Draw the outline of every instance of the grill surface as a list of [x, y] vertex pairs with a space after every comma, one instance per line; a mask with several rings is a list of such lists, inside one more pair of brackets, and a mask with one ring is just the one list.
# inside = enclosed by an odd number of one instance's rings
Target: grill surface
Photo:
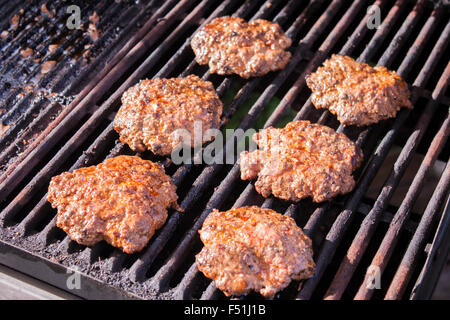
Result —
[[[25, 1], [17, 30], [11, 30], [10, 20], [19, 10], [11, 4], [2, 14], [3, 28], [11, 31], [1, 45], [1, 68], [2, 122], [11, 126], [0, 138], [0, 223], [0, 262], [86, 298], [217, 299], [225, 296], [195, 268], [194, 258], [201, 246], [197, 231], [213, 208], [222, 210], [252, 204], [268, 207], [293, 217], [312, 239], [317, 267], [315, 276], [301, 284], [294, 282], [275, 297], [285, 299], [338, 298], [428, 298], [442, 263], [431, 262], [437, 254], [448, 254], [449, 246], [444, 246], [450, 212], [442, 209], [448, 197], [450, 167], [448, 163], [449, 103], [448, 81], [450, 74], [448, 59], [450, 30], [449, 11], [443, 2], [411, 1], [244, 1], [192, 1], [186, 0], [136, 4], [110, 2], [80, 5], [88, 14], [83, 21], [86, 30], [93, 10], [99, 14], [100, 39], [92, 43], [81, 30], [71, 32], [64, 27], [66, 2], [48, 3], [47, 8], [56, 10], [56, 16], [34, 21], [41, 8]], [[193, 73], [213, 82], [225, 105], [225, 128], [256, 129], [271, 126], [281, 127], [291, 119], [306, 119], [324, 124], [344, 132], [364, 150], [364, 163], [355, 174], [357, 185], [353, 192], [325, 204], [314, 204], [308, 199], [295, 204], [272, 198], [264, 199], [256, 192], [252, 183], [240, 180], [237, 154], [234, 165], [175, 165], [148, 152], [139, 155], [143, 158], [163, 163], [178, 188], [179, 199], [186, 212], [170, 212], [165, 226], [156, 233], [142, 252], [129, 256], [103, 242], [91, 247], [80, 246], [55, 226], [56, 213], [46, 200], [46, 190], [51, 177], [63, 171], [98, 163], [109, 157], [134, 153], [119, 140], [111, 125], [123, 92], [142, 78], [184, 76]], [[367, 128], [342, 127], [328, 111], [316, 110], [311, 104], [304, 76], [314, 70], [332, 53], [345, 54], [369, 63], [384, 65], [400, 74], [410, 85], [414, 110], [401, 110], [396, 118]], [[264, 18], [279, 23], [293, 41], [291, 61], [284, 70], [246, 81], [237, 77], [212, 76], [206, 68], [196, 64], [188, 42], [195, 30], [212, 19], [224, 15], [233, 15], [249, 19]], [[418, 213], [414, 206], [437, 162], [444, 164], [424, 211]], [[399, 192], [402, 179], [417, 155], [421, 161], [399, 206], [393, 206], [390, 200]], [[65, 39], [54, 53], [43, 53], [40, 62], [22, 59], [20, 50], [27, 47], [44, 50], [58, 39]], [[381, 290], [368, 290], [366, 271], [371, 264], [382, 273]], [[378, 189], [376, 200], [369, 198], [366, 193], [382, 168], [391, 172]], [[381, 7], [381, 24], [377, 30], [367, 28], [370, 4]], [[81, 290], [69, 289], [65, 283], [74, 269], [81, 273]], [[233, 137], [225, 142], [222, 153], [229, 154], [238, 141]], [[58, 61], [49, 74], [40, 72], [44, 61]], [[385, 163], [385, 159], [398, 146], [401, 150], [394, 163]], [[80, 49], [91, 45], [92, 55], [85, 61]], [[32, 83], [32, 88], [23, 95], [24, 85]], [[261, 298], [255, 294], [246, 298]]]

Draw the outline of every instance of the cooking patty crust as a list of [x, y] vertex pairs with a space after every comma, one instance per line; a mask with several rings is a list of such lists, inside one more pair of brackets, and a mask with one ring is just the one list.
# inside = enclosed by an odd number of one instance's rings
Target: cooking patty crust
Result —
[[194, 35], [191, 41], [191, 46], [196, 56], [196, 62], [202, 65], [208, 64], [211, 73], [216, 73], [221, 75], [236, 74], [244, 78], [261, 76], [271, 71], [283, 69], [289, 61], [291, 56], [290, 52], [284, 50], [291, 46], [292, 40], [286, 36], [279, 25], [262, 19], [258, 19], [248, 23], [241, 18], [226, 16], [217, 18], [206, 25]]
[[177, 204], [176, 187], [160, 165], [134, 156], [119, 156], [114, 158], [108, 159], [98, 165], [77, 169], [72, 172], [65, 172], [52, 178], [48, 191], [48, 200], [53, 208], [57, 208], [57, 226], [62, 229], [75, 241], [84, 245], [92, 245], [103, 240], [129, 254], [142, 250], [156, 230], [162, 227], [167, 217], [167, 207], [181, 209]]
[[372, 67], [365, 63], [358, 62], [349, 57], [333, 54], [331, 58], [325, 61], [322, 66], [306, 78], [306, 83], [312, 91], [311, 100], [316, 108], [327, 108], [342, 124], [362, 126], [369, 125], [385, 119], [395, 117], [401, 107], [412, 108], [412, 104], [409, 100], [410, 93], [406, 82], [394, 72], [389, 70], [383, 66]]
[[271, 194], [279, 198], [292, 201], [298, 201], [306, 197], [312, 197], [313, 202], [320, 202], [332, 199], [335, 195], [348, 193], [354, 188], [355, 182], [351, 174], [360, 164], [363, 158], [361, 149], [342, 133], [338, 133], [331, 128], [318, 124], [314, 124], [307, 121], [294, 121], [287, 124], [285, 128], [281, 129], [270, 127], [255, 134], [253, 138], [260, 149], [252, 152], [244, 151], [240, 155], [241, 178], [244, 180], [257, 178], [255, 185], [256, 190], [266, 198]]
[[207, 129], [218, 129], [220, 125], [223, 106], [211, 82], [202, 80], [194, 74], [184, 78], [175, 78], [167, 79], [159, 78], [151, 80], [143, 80], [126, 91], [122, 97], [122, 106], [119, 110], [114, 120], [114, 129], [119, 133], [121, 141], [128, 144], [132, 150], [142, 152], [148, 149], [159, 155], [169, 155], [183, 140], [183, 135], [180, 135], [180, 130], [187, 131], [190, 137], [191, 147], [198, 147], [194, 144], [204, 143], [215, 138], [204, 134], [200, 138], [194, 141], [194, 131], [195, 123], [201, 124], [203, 133], [207, 133]]
[[315, 266], [313, 259], [313, 253], [310, 240], [296, 224], [292, 218], [280, 214], [270, 209], [264, 209], [254, 206], [249, 207], [243, 207], [222, 212], [214, 210], [208, 215], [199, 233], [204, 246], [200, 253], [196, 255], [196, 263], [198, 268], [205, 276], [214, 280], [217, 287], [227, 295], [242, 295], [254, 290], [266, 297], [272, 297], [279, 291], [288, 286], [292, 279], [299, 280], [308, 278], [313, 275]]

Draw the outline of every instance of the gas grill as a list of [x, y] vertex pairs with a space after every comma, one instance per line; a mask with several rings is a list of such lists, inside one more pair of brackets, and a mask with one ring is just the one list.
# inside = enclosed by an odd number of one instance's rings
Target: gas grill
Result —
[[[195, 256], [202, 247], [198, 232], [207, 215], [215, 208], [222, 210], [248, 205], [270, 208], [292, 217], [313, 241], [316, 270], [314, 277], [300, 283], [295, 281], [277, 295], [275, 299], [429, 299], [449, 252], [449, 191], [450, 174], [448, 137], [450, 129], [448, 81], [450, 76], [449, 50], [450, 32], [449, 5], [444, 1], [324, 1], [263, 1], [170, 0], [166, 1], [92, 1], [2, 1], [0, 21], [2, 28], [0, 67], [1, 122], [0, 151], [0, 263], [83, 298], [142, 299], [225, 299], [224, 295], [195, 266]], [[170, 211], [167, 221], [141, 252], [128, 255], [102, 241], [91, 247], [78, 245], [56, 226], [56, 212], [46, 200], [46, 191], [51, 177], [65, 171], [96, 164], [120, 154], [136, 154], [119, 141], [111, 122], [119, 107], [122, 93], [143, 78], [186, 76], [193, 73], [213, 83], [224, 104], [225, 127], [239, 129], [282, 127], [287, 121], [302, 119], [324, 124], [344, 133], [361, 147], [364, 153], [364, 163], [354, 174], [357, 184], [352, 193], [318, 205], [308, 199], [293, 203], [271, 197], [264, 199], [256, 192], [253, 182], [240, 180], [238, 153], [233, 164], [176, 164], [148, 152], [140, 153], [139, 157], [162, 163], [178, 188], [179, 201], [186, 212]], [[352, 56], [359, 61], [386, 66], [404, 78], [410, 87], [414, 109], [400, 111], [396, 118], [363, 128], [344, 127], [327, 111], [315, 109], [309, 99], [310, 92], [304, 78], [333, 53]], [[195, 63], [189, 41], [196, 30], [213, 19], [225, 15], [239, 16], [247, 20], [262, 18], [279, 23], [293, 41], [291, 62], [283, 70], [247, 80], [234, 76], [224, 77], [209, 73], [208, 68]], [[77, 4], [81, 10], [81, 28], [72, 30], [66, 26], [68, 5]], [[94, 12], [98, 14], [99, 39], [95, 40], [86, 32], [95, 19]], [[221, 155], [232, 153], [239, 139], [233, 137], [225, 141]], [[76, 273], [80, 278], [80, 288], [68, 287], [68, 278]], [[370, 6], [380, 12], [380, 25], [371, 28], [374, 17]], [[25, 48], [32, 49], [32, 57], [23, 57]], [[261, 299], [258, 294], [250, 294], [242, 299]], [[423, 204], [422, 210], [415, 205], [420, 197]], [[386, 172], [380, 183], [380, 172]]]

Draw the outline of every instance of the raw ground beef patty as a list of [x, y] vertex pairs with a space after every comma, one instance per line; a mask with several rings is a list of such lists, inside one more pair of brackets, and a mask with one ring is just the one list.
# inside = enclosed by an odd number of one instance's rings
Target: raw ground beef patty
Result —
[[328, 109], [343, 125], [352, 125], [363, 126], [372, 124], [382, 120], [395, 117], [401, 107], [412, 108], [412, 104], [409, 100], [410, 93], [406, 82], [394, 72], [389, 70], [383, 66], [372, 67], [365, 63], [358, 62], [347, 56], [332, 55], [332, 57], [324, 62], [322, 67], [320, 67], [306, 78], [307, 85], [312, 90], [311, 101], [315, 107]]
[[[151, 80], [143, 80], [126, 91], [122, 97], [122, 106], [119, 110], [114, 120], [114, 129], [119, 133], [121, 141], [128, 144], [132, 150], [142, 152], [148, 149], [159, 155], [169, 155], [179, 144], [189, 142], [191, 147], [196, 147], [215, 138], [207, 134], [209, 129], [220, 129], [222, 110], [223, 106], [211, 82], [202, 80], [194, 74], [184, 78], [175, 78], [167, 79], [159, 78]], [[201, 129], [199, 140], [195, 138], [194, 130], [196, 126]], [[187, 133], [188, 141], [183, 134]]]
[[77, 169], [72, 172], [65, 172], [52, 178], [48, 191], [48, 200], [54, 208], [57, 208], [57, 226], [64, 230], [75, 241], [84, 245], [92, 245], [103, 240], [127, 253], [139, 251], [145, 246], [156, 230], [162, 227], [166, 220], [168, 207], [182, 210], [177, 204], [176, 187], [160, 165], [134, 156], [119, 156], [107, 160], [98, 165]]
[[222, 212], [215, 210], [210, 213], [199, 232], [204, 247], [196, 257], [196, 262], [199, 269], [205, 276], [214, 280], [217, 287], [227, 295], [242, 295], [254, 290], [266, 297], [272, 297], [279, 291], [288, 286], [292, 279], [297, 280], [309, 278], [313, 273], [315, 267], [311, 245], [311, 241], [296, 224], [292, 218], [280, 214], [270, 209], [263, 209], [252, 205], [252, 207], [243, 207]]
[[236, 74], [244, 78], [261, 76], [271, 71], [279, 70], [284, 68], [290, 60], [291, 54], [284, 50], [290, 47], [292, 42], [290, 38], [286, 36], [279, 25], [262, 19], [258, 19], [248, 23], [241, 18], [225, 16], [217, 18], [212, 21], [195, 34], [191, 42], [191, 46], [196, 56], [196, 62], [202, 65], [208, 64], [211, 73], [216, 73], [221, 75]]
[[320, 202], [332, 199], [335, 195], [349, 193], [356, 185], [351, 173], [360, 165], [363, 157], [361, 149], [342, 133], [338, 133], [331, 128], [323, 125], [310, 123], [309, 121], [294, 121], [287, 124], [285, 128], [281, 129], [270, 127], [255, 134], [252, 138], [261, 149], [251, 152], [245, 151], [241, 153], [240, 160], [241, 178], [244, 180], [257, 178], [255, 185], [256, 190], [265, 197], [272, 195], [279, 198], [292, 201], [298, 201], [306, 197], [312, 197], [314, 202]]

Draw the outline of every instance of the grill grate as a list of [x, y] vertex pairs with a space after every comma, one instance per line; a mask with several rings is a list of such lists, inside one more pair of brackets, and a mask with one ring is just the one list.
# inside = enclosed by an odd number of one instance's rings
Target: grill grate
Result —
[[[269, 207], [293, 217], [313, 240], [317, 268], [314, 277], [302, 283], [294, 282], [276, 297], [285, 299], [336, 298], [408, 298], [428, 255], [423, 250], [427, 242], [432, 242], [443, 204], [448, 194], [448, 148], [445, 148], [449, 131], [448, 96], [447, 88], [450, 69], [446, 55], [450, 32], [448, 7], [424, 1], [311, 1], [305, 4], [294, 1], [185, 1], [167, 1], [160, 7], [152, 1], [144, 6], [153, 13], [145, 24], [129, 38], [121, 38], [109, 53], [100, 53], [94, 62], [100, 70], [91, 81], [75, 81], [63, 75], [55, 82], [53, 73], [42, 83], [54, 83], [56, 88], [68, 87], [63, 96], [79, 88], [80, 92], [68, 106], [48, 102], [31, 104], [20, 119], [0, 140], [0, 159], [5, 169], [0, 177], [0, 250], [2, 262], [65, 289], [68, 269], [75, 268], [83, 275], [82, 290], [73, 293], [87, 298], [120, 297], [163, 299], [217, 299], [225, 296], [195, 268], [194, 257], [201, 247], [197, 231], [213, 208], [225, 209], [254, 204]], [[306, 119], [325, 124], [345, 133], [363, 148], [365, 156], [364, 163], [355, 174], [358, 184], [352, 193], [323, 204], [314, 204], [308, 199], [295, 204], [272, 198], [264, 199], [256, 193], [253, 184], [239, 179], [239, 159], [232, 165], [174, 165], [148, 152], [139, 155], [146, 159], [162, 162], [178, 188], [179, 197], [186, 212], [170, 212], [166, 224], [157, 232], [143, 252], [127, 255], [103, 242], [91, 247], [78, 245], [56, 227], [55, 212], [46, 200], [46, 190], [51, 177], [65, 170], [95, 164], [119, 154], [133, 154], [127, 146], [118, 141], [110, 122], [120, 105], [120, 97], [125, 90], [142, 78], [184, 76], [191, 73], [213, 82], [221, 99], [232, 97], [225, 107], [224, 116], [228, 124], [244, 130], [254, 127], [280, 126], [285, 120]], [[367, 128], [346, 128], [340, 125], [329, 112], [316, 110], [310, 102], [304, 78], [334, 52], [357, 57], [359, 61], [381, 64], [395, 70], [411, 84], [413, 110], [402, 110], [396, 118]], [[189, 44], [191, 35], [205, 23], [221, 15], [234, 15], [248, 19], [265, 18], [279, 23], [294, 41], [291, 63], [282, 71], [246, 81], [235, 77], [218, 77], [195, 63]], [[411, 210], [424, 185], [426, 177], [437, 160], [447, 164], [422, 216]], [[413, 158], [425, 141], [429, 141], [423, 152], [424, 158], [405, 197], [398, 209], [389, 203]], [[395, 144], [403, 147], [375, 201], [368, 200], [366, 192]], [[377, 265], [383, 273], [382, 290], [368, 290], [364, 276], [368, 265]], [[367, 29], [368, 5], [381, 7], [382, 22], [378, 30]], [[99, 4], [95, 9], [107, 21], [120, 12], [121, 4]], [[30, 99], [25, 96], [10, 104], [13, 94], [3, 89], [0, 94], [5, 95], [11, 115]], [[230, 152], [238, 141], [233, 137], [224, 143], [223, 154]], [[20, 45], [20, 30], [14, 41], [6, 42], [5, 52], [15, 52], [8, 47]], [[2, 55], [0, 63], [15, 61], [17, 54]], [[18, 140], [34, 136], [32, 143], [16, 146]], [[90, 64], [78, 74], [89, 75], [94, 67]], [[55, 5], [56, 11], [64, 9], [64, 1]], [[36, 35], [32, 43], [42, 43], [41, 35]], [[39, 118], [26, 117], [41, 109]], [[65, 58], [59, 64], [61, 69], [68, 68]], [[142, 14], [133, 19], [137, 24], [146, 14]], [[238, 112], [249, 110], [242, 118]], [[276, 109], [268, 110], [275, 101]]]

